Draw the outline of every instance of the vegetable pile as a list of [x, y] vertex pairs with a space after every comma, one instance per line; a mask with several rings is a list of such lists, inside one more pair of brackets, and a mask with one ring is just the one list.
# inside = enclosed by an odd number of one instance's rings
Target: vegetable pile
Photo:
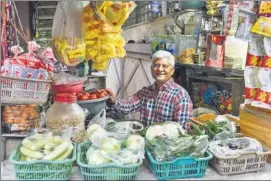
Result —
[[160, 161], [164, 161], [173, 160], [179, 157], [191, 156], [196, 157], [204, 157], [204, 153], [206, 152], [208, 145], [208, 136], [206, 135], [194, 136], [190, 135], [184, 130], [180, 124], [173, 122], [168, 121], [160, 125], [153, 125], [148, 128], [146, 132], [146, 144], [147, 148], [153, 155], [156, 160]]
[[208, 135], [210, 141], [211, 140], [223, 140], [236, 137], [235, 136], [236, 130], [235, 124], [227, 119], [225, 116], [221, 115], [220, 115], [215, 118], [216, 119], [206, 120], [202, 121], [202, 124], [198, 126], [197, 124], [191, 123], [192, 127], [192, 132], [190, 132], [190, 134], [195, 135]]
[[108, 132], [97, 124], [93, 124], [88, 127], [87, 131], [87, 135], [92, 144], [88, 150], [86, 154], [86, 161], [88, 164], [97, 165], [113, 163], [123, 165], [137, 164], [139, 160], [144, 158], [144, 147], [145, 145], [144, 138], [139, 135], [134, 134], [130, 134], [123, 139], [117, 139], [118, 135], [116, 137], [113, 133]]
[[23, 161], [43, 160], [58, 161], [64, 160], [68, 158], [72, 153], [74, 148], [73, 144], [69, 141], [64, 140], [59, 137], [61, 136], [53, 136], [53, 134], [49, 132], [45, 131], [46, 132], [36, 132], [32, 135], [26, 138], [22, 141], [22, 145], [20, 148], [21, 156], [20, 160]]

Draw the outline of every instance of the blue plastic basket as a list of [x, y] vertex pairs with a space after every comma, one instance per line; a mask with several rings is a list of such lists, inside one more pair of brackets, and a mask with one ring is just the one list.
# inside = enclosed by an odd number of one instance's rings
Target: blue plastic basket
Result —
[[86, 155], [87, 149], [91, 146], [91, 142], [87, 141], [87, 142], [80, 143], [78, 146], [77, 164], [78, 164], [80, 168], [81, 174], [84, 180], [90, 181], [95, 180], [121, 180], [125, 181], [129, 180], [135, 180], [139, 172], [139, 169], [143, 162], [141, 159], [138, 163], [131, 165], [118, 165], [113, 163], [109, 164], [99, 165], [91, 165], [87, 164]]
[[213, 155], [208, 152], [205, 153], [205, 157], [203, 158], [184, 157], [178, 158], [172, 161], [156, 161], [149, 150], [146, 150], [146, 157], [149, 163], [151, 170], [158, 180], [178, 179], [183, 178], [196, 178], [204, 176], [207, 168], [208, 167], [208, 163], [213, 157]]

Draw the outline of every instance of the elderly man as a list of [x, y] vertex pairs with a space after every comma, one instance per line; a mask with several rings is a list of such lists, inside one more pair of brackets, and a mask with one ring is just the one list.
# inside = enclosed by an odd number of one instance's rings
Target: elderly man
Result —
[[141, 112], [140, 116], [142, 121], [143, 121], [148, 125], [154, 123], [161, 123], [167, 121], [173, 121], [181, 123], [186, 128], [186, 123], [191, 116], [193, 107], [190, 97], [186, 90], [182, 87], [174, 82], [172, 76], [175, 70], [174, 68], [175, 62], [174, 56], [170, 52], [160, 50], [153, 54], [151, 70], [153, 78], [155, 79], [155, 82], [152, 86], [144, 87], [132, 96], [125, 100], [115, 100], [112, 91], [108, 90], [110, 97], [108, 101], [109, 108], [109, 113], [124, 115], [136, 112]]

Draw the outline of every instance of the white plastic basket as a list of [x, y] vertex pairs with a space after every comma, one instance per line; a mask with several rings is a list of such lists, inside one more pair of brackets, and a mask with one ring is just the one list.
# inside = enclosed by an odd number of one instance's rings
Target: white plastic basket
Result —
[[11, 77], [1, 76], [0, 81], [1, 79], [1, 101], [2, 103], [15, 104], [41, 104], [46, 102], [48, 98], [48, 94], [50, 89], [50, 85], [51, 81], [37, 80], [31, 79], [15, 78]]
[[264, 147], [264, 152], [260, 153], [249, 153], [234, 157], [221, 157], [214, 155], [213, 154], [213, 159], [209, 162], [220, 174], [225, 175], [238, 174], [250, 172], [260, 171], [265, 169], [266, 164], [268, 156], [269, 155], [271, 154], [270, 150]]

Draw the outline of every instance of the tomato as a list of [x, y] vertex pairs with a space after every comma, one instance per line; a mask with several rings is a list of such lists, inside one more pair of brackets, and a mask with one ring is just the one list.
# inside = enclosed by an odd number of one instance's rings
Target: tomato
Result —
[[104, 89], [100, 89], [100, 93], [101, 92], [105, 94], [106, 97], [107, 95], [107, 91]]
[[97, 99], [97, 95], [93, 93], [92, 93], [90, 94], [89, 95], [89, 99], [93, 100], [91, 99]]
[[101, 98], [105, 97], [105, 96], [104, 92], [100, 92], [100, 94], [99, 92], [97, 96], [99, 97], [97, 98]]
[[89, 93], [88, 92], [84, 92], [83, 95], [87, 97], [89, 96]]
[[77, 98], [80, 100], [88, 100], [88, 96], [84, 95], [81, 95]]

